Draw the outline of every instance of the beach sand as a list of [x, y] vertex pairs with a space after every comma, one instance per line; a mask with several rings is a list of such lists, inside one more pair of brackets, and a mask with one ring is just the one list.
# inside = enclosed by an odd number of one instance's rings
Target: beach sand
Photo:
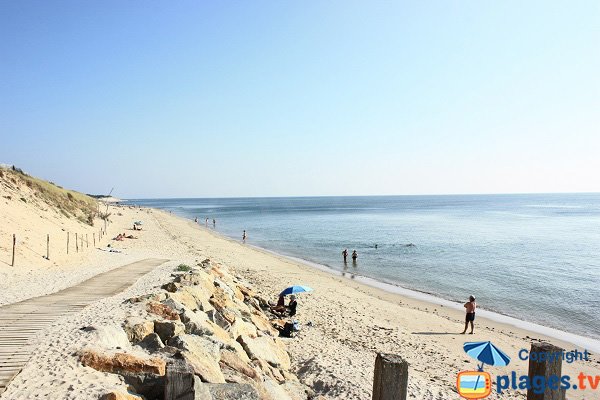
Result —
[[[33, 264], [29, 274], [13, 274], [6, 265], [0, 265], [0, 271], [3, 275], [1, 304], [47, 293], [79, 282], [94, 274], [143, 258], [158, 257], [173, 260], [171, 265], [199, 262], [206, 258], [226, 266], [252, 283], [257, 291], [275, 301], [281, 289], [294, 284], [307, 285], [315, 289], [312, 293], [299, 295], [298, 319], [303, 329], [296, 338], [286, 340], [293, 362], [293, 367], [302, 380], [328, 399], [369, 399], [371, 395], [375, 357], [378, 352], [397, 353], [410, 363], [409, 378], [410, 399], [457, 399], [456, 376], [459, 371], [476, 369], [476, 362], [465, 354], [462, 348], [464, 342], [490, 340], [513, 359], [509, 367], [486, 367], [493, 377], [517, 371], [517, 375], [527, 375], [527, 362], [516, 357], [520, 349], [529, 349], [532, 341], [547, 340], [568, 350], [575, 348], [572, 344], [484, 318], [477, 317], [475, 335], [462, 335], [464, 315], [462, 311], [438, 303], [421, 301], [360, 283], [353, 279], [325, 272], [296, 261], [251, 246], [251, 238], [246, 245], [221, 236], [211, 230], [163, 211], [112, 206], [114, 218], [108, 230], [113, 234], [124, 231], [137, 235], [139, 239], [112, 243], [114, 248], [122, 250], [121, 254], [94, 250], [80, 263], [40, 267], [39, 274]], [[148, 291], [160, 283], [159, 277], [166, 275], [164, 267], [141, 279], [123, 295], [104, 300], [58, 322], [40, 337], [40, 346], [21, 374], [17, 376], [3, 398], [32, 398], [50, 393], [56, 394], [57, 398], [95, 399], [102, 390], [122, 385], [109, 375], [82, 367], [73, 356], [73, 350], [86, 340], [77, 332], [79, 327], [100, 321], [116, 324], [126, 313], [122, 300], [127, 295]], [[563, 363], [563, 374], [571, 376], [572, 382], [580, 372], [590, 375], [600, 375], [600, 364], [595, 354], [589, 362]], [[494, 398], [523, 399], [526, 392], [510, 390]], [[571, 391], [566, 395], [570, 399], [590, 398], [592, 391]], [[144, 220], [144, 230], [139, 232], [128, 231], [133, 220]]]

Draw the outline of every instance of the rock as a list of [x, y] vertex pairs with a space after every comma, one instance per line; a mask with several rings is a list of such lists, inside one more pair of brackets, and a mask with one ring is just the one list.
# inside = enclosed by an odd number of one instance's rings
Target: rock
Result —
[[244, 335], [253, 338], [257, 338], [257, 331], [256, 326], [250, 323], [246, 322], [241, 319], [237, 319], [231, 326], [229, 331], [234, 338]]
[[212, 396], [212, 400], [228, 400], [232, 399], [241, 400], [259, 400], [259, 395], [255, 388], [251, 384], [228, 383], [224, 383], [222, 384], [206, 384], [210, 393]]
[[203, 288], [206, 292], [209, 297], [214, 290], [214, 283], [213, 285], [214, 278], [205, 272], [199, 270], [192, 273], [178, 276], [174, 281], [181, 284], [183, 286], [199, 286]]
[[166, 305], [170, 307], [174, 310], [180, 313], [186, 308], [184, 305], [177, 301], [172, 298], [166, 298], [168, 299], [162, 301], [161, 303]]
[[255, 313], [251, 313], [250, 318], [252, 322], [259, 330], [268, 334], [272, 336], [278, 336], [278, 332], [271, 324], [266, 317], [263, 316], [263, 314]]
[[204, 382], [217, 383], [223, 383], [225, 380], [219, 366], [220, 350], [218, 345], [202, 337], [184, 334], [173, 338], [169, 341], [169, 345], [176, 347], [181, 350], [181, 355], [190, 365], [194, 369], [194, 373], [200, 377]]
[[131, 345], [128, 339], [128, 336], [120, 326], [108, 326], [103, 325], [99, 326], [95, 326], [95, 330], [90, 333], [97, 346], [106, 349], [129, 349]]
[[149, 373], [142, 373], [122, 372], [121, 375], [123, 376], [125, 383], [134, 389], [136, 393], [138, 393], [148, 399], [159, 399], [163, 398], [165, 382], [165, 376]]
[[164, 348], [165, 346], [161, 340], [158, 334], [153, 332], [148, 334], [145, 338], [138, 343], [139, 346], [146, 350], [150, 352], [155, 352]]
[[134, 297], [127, 300], [126, 301], [131, 303], [135, 303], [148, 301], [152, 301], [159, 302], [167, 298], [165, 293], [158, 293], [156, 294], [149, 294], [141, 296]]
[[[263, 383], [266, 390], [273, 399], [282, 400], [295, 400], [287, 393], [283, 387], [276, 382], [272, 380], [267, 378]], [[303, 398], [306, 399], [306, 397]]]
[[216, 310], [220, 311], [226, 308], [234, 308], [235, 304], [230, 296], [227, 295], [221, 287], [217, 287], [212, 295], [209, 300], [211, 304]]
[[[218, 311], [214, 309], [209, 311], [206, 314], [211, 322], [215, 323], [216, 325], [225, 330], [229, 330], [231, 326], [230, 322]], [[231, 316], [229, 313], [229, 317], [231, 318]]]
[[196, 301], [198, 309], [202, 311], [206, 312], [214, 308], [210, 303], [209, 299], [212, 294], [214, 290], [214, 285], [211, 290], [208, 290], [202, 286], [186, 286], [181, 289], [181, 291], [190, 294]]
[[172, 338], [168, 343], [169, 345], [177, 348], [183, 351], [188, 351], [210, 359], [216, 362], [218, 362], [220, 358], [220, 347], [215, 343], [203, 337], [194, 335], [182, 334]]
[[166, 342], [173, 337], [185, 332], [185, 328], [184, 324], [179, 321], [154, 321], [154, 332], [157, 333], [160, 338], [163, 342]]
[[147, 304], [146, 308], [148, 312], [159, 316], [165, 319], [175, 321], [180, 320], [178, 312], [174, 309], [167, 305], [155, 302], [151, 302]]
[[193, 334], [201, 336], [209, 335], [213, 335], [214, 331], [208, 323], [208, 318], [206, 314], [201, 312], [196, 312], [185, 310], [180, 316], [185, 325], [185, 332], [189, 334]]
[[264, 360], [274, 367], [279, 368], [289, 369], [291, 364], [289, 356], [280, 340], [265, 336], [253, 339], [247, 336], [241, 336], [236, 339], [242, 346], [251, 359], [260, 359]]
[[165, 375], [165, 361], [158, 358], [151, 358], [147, 359], [124, 353], [117, 353], [112, 355], [101, 353], [91, 350], [85, 350], [80, 353], [80, 360], [84, 366], [87, 366], [103, 372], [120, 373], [126, 372], [139, 373], [150, 373], [158, 375]]
[[143, 398], [142, 397], [132, 393], [126, 392], [116, 391], [112, 391], [101, 396], [99, 400], [143, 400]]
[[240, 290], [239, 286], [236, 285], [234, 289], [234, 297], [243, 302], [245, 299], [245, 297], [242, 291]]
[[133, 343], [138, 342], [142, 340], [147, 336], [154, 331], [154, 325], [153, 321], [149, 321], [139, 317], [130, 317], [126, 319], [123, 327], [129, 341]]
[[179, 285], [178, 285], [174, 282], [169, 282], [161, 286], [161, 288], [171, 293], [177, 292], [178, 288], [179, 290]]
[[246, 362], [239, 357], [237, 353], [229, 350], [221, 351], [220, 365], [226, 366], [256, 381], [260, 382], [261, 380], [260, 374]]
[[169, 293], [169, 298], [170, 298], [182, 304], [191, 310], [195, 310], [199, 309], [198, 303], [194, 296], [193, 296], [188, 292], [184, 290], [173, 293]]
[[289, 396], [292, 400], [307, 400], [311, 398], [315, 395], [314, 391], [307, 386], [300, 383], [296, 381], [287, 381], [279, 385], [281, 389], [282, 388]]

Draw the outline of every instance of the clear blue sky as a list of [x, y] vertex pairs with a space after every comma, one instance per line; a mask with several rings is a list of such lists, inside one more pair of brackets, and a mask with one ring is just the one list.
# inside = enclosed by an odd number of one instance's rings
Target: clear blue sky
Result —
[[409, 2], [335, 1], [20, 1], [0, 0], [0, 162], [18, 165], [30, 173], [85, 192], [107, 192], [112, 186], [120, 197], [184, 197], [600, 191], [600, 4], [596, 1], [413, 1]]

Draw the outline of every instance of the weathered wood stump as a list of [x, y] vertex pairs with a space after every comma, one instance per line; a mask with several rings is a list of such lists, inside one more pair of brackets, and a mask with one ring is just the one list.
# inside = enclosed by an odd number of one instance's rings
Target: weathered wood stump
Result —
[[392, 354], [378, 353], [376, 358], [375, 365], [372, 400], [407, 400], [408, 371], [409, 364], [399, 356]]
[[[556, 376], [559, 380], [562, 375], [562, 357], [546, 357], [547, 359], [541, 361], [532, 359], [531, 355], [534, 354], [538, 355], [542, 353], [547, 353], [554, 354], [558, 353], [562, 354], [563, 349], [548, 343], [532, 343], [529, 355], [529, 370], [528, 375], [531, 381], [536, 376], [544, 376], [545, 382], [549, 382], [550, 376]], [[527, 400], [565, 400], [565, 390], [559, 388], [554, 390], [546, 386], [546, 390], [542, 393], [534, 393], [534, 389], [529, 389], [527, 393]]]

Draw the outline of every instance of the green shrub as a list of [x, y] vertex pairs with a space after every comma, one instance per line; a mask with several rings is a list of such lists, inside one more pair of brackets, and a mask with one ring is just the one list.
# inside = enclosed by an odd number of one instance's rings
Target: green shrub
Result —
[[177, 271], [186, 272], [190, 271], [191, 269], [191, 267], [185, 264], [181, 264], [177, 267]]

